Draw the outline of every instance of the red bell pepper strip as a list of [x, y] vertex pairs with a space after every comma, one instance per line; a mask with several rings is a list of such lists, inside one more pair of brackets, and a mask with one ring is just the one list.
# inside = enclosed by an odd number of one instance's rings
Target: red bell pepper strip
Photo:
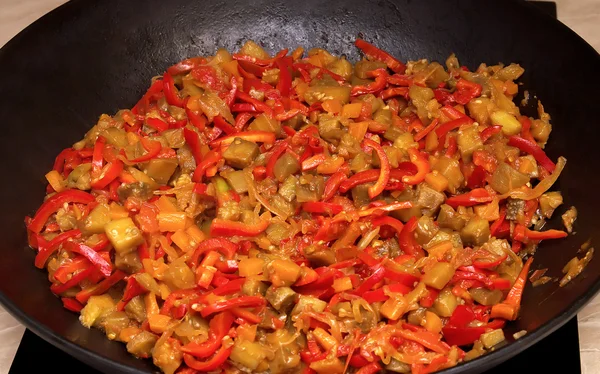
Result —
[[253, 118], [253, 114], [249, 113], [241, 113], [236, 116], [236, 117], [234, 126], [236, 130], [236, 132], [238, 132], [242, 131], [246, 124]]
[[529, 140], [523, 138], [519, 136], [510, 136], [509, 138], [508, 145], [516, 147], [520, 149], [520, 150], [533, 156], [540, 165], [545, 168], [548, 172], [553, 173], [556, 167], [555, 164], [537, 144]]
[[301, 209], [306, 212], [310, 213], [334, 215], [340, 213], [343, 209], [342, 205], [330, 203], [322, 202], [304, 202]]
[[231, 295], [235, 293], [240, 291], [245, 281], [245, 278], [241, 278], [237, 279], [231, 280], [224, 284], [219, 286], [212, 291], [212, 294], [219, 296]]
[[230, 124], [221, 116], [220, 115], [215, 117], [214, 116], [213, 122], [214, 126], [218, 128], [224, 132], [225, 134], [230, 135], [236, 133], [236, 129]]
[[334, 196], [341, 185], [347, 178], [345, 172], [339, 171], [329, 177], [325, 184], [324, 191], [322, 198], [324, 202], [330, 199]]
[[305, 115], [309, 115], [309, 107], [308, 107], [301, 102], [297, 100], [289, 99], [290, 110], [291, 109], [296, 109], [300, 110], [301, 113]]
[[239, 222], [226, 220], [218, 218], [214, 218], [210, 227], [210, 236], [240, 236], [253, 237], [259, 235], [266, 230], [270, 223], [268, 220], [262, 220], [257, 224], [249, 225]]
[[220, 367], [229, 357], [234, 346], [226, 347], [222, 345], [220, 349], [217, 351], [213, 357], [206, 361], [199, 361], [195, 359], [192, 355], [185, 353], [183, 355], [186, 365], [195, 370], [201, 372], [207, 372], [214, 371]]
[[511, 288], [511, 284], [509, 280], [507, 279], [497, 277], [495, 278], [491, 278], [491, 286], [489, 286], [489, 289], [494, 290], [496, 289], [501, 290], [506, 290]]
[[261, 322], [262, 321], [262, 317], [245, 309], [239, 308], [233, 308], [231, 311], [235, 316], [244, 320], [251, 324], [257, 324]]
[[148, 126], [154, 129], [160, 133], [164, 131], [168, 130], [169, 126], [166, 122], [158, 118], [152, 117], [147, 117], [145, 121], [147, 126]]
[[376, 264], [372, 269], [371, 275], [363, 281], [363, 283], [358, 287], [351, 293], [360, 296], [366, 292], [371, 290], [377, 283], [381, 282], [384, 278], [386, 269], [380, 264]]
[[207, 60], [203, 57], [195, 57], [186, 59], [175, 64], [168, 68], [167, 71], [170, 75], [178, 75], [182, 74], [187, 73], [198, 66], [202, 64], [206, 64]]
[[480, 96], [482, 91], [482, 86], [478, 83], [467, 81], [466, 79], [460, 78], [456, 84], [456, 90], [453, 94], [454, 99], [458, 104], [465, 105], [469, 103], [473, 99]]
[[261, 59], [251, 56], [237, 53], [232, 55], [233, 59], [240, 61], [248, 62], [256, 65], [272, 67], [275, 62], [279, 59], [283, 58], [288, 54], [288, 49], [281, 49], [273, 58], [267, 59]]
[[411, 162], [415, 165], [417, 169], [417, 173], [413, 175], [409, 175], [402, 177], [402, 182], [411, 185], [415, 185], [421, 183], [429, 172], [430, 168], [429, 162], [425, 156], [418, 150], [414, 148], [409, 148], [408, 151]]
[[413, 233], [417, 226], [418, 222], [418, 217], [411, 217], [407, 223], [404, 226], [401, 232], [398, 236], [399, 245], [401, 250], [406, 254], [412, 255], [418, 258], [425, 256], [423, 250], [414, 237]]
[[247, 131], [238, 133], [215, 140], [211, 142], [211, 147], [216, 147], [220, 145], [228, 145], [232, 143], [235, 138], [239, 138], [250, 141], [255, 142], [260, 142], [270, 144], [274, 143], [276, 138], [274, 133], [265, 131]]
[[386, 64], [388, 68], [389, 68], [396, 73], [403, 74], [406, 69], [405, 64], [395, 58], [386, 52], [365, 41], [366, 40], [358, 39], [355, 42], [355, 46], [361, 50], [368, 57], [382, 62]]
[[251, 113], [249, 114], [259, 113], [259, 112], [254, 106], [254, 105], [247, 103], [236, 103], [231, 106], [231, 111], [234, 112]]
[[200, 83], [200, 87], [201, 86], [217, 92], [224, 90], [224, 85], [222, 81], [218, 78], [217, 73], [214, 67], [205, 65], [201, 65], [196, 67], [192, 69], [190, 73], [193, 78]]
[[480, 282], [484, 284], [485, 286], [490, 287], [494, 284], [491, 279], [483, 273], [477, 271], [467, 271], [459, 270], [461, 271], [456, 271], [451, 280], [450, 283], [456, 283], [462, 280], [471, 280]]
[[402, 284], [409, 287], [414, 287], [415, 283], [419, 281], [420, 277], [407, 273], [393, 270], [386, 267], [385, 278], [397, 283]]
[[300, 278], [294, 283], [294, 286], [303, 286], [314, 282], [318, 280], [319, 279], [319, 275], [316, 271], [309, 267], [303, 267], [302, 270]]
[[89, 267], [73, 275], [68, 281], [63, 284], [53, 284], [50, 288], [54, 294], [58, 295], [78, 285], [82, 281], [90, 276], [96, 270], [93, 266], [89, 266]]
[[103, 154], [106, 143], [105, 137], [98, 136], [94, 145], [92, 157], [92, 174], [95, 175], [99, 174], [104, 164]]
[[111, 274], [113, 269], [112, 264], [108, 262], [101, 256], [90, 247], [82, 243], [77, 243], [72, 241], [68, 241], [64, 243], [63, 247], [68, 250], [82, 255], [90, 261], [105, 277], [109, 277]]
[[237, 91], [236, 96], [238, 98], [243, 101], [253, 105], [257, 110], [266, 114], [267, 116], [272, 118], [274, 115], [273, 109], [263, 102], [252, 97], [248, 94], [242, 91]]
[[115, 160], [117, 161], [107, 163], [102, 169], [98, 175], [93, 173], [91, 184], [92, 189], [102, 190], [119, 177], [119, 176], [123, 170], [123, 162], [119, 160]]
[[376, 169], [368, 169], [370, 170], [365, 170], [357, 173], [348, 178], [341, 182], [339, 186], [339, 190], [341, 193], [345, 193], [356, 186], [375, 181], [378, 179], [381, 174], [380, 170]]
[[116, 270], [110, 277], [104, 279], [103, 281], [96, 285], [85, 289], [76, 294], [75, 298], [81, 303], [86, 303], [91, 296], [98, 295], [102, 294], [109, 290], [110, 288], [123, 279], [124, 279], [127, 274], [120, 270]]
[[148, 139], [144, 137], [140, 137], [140, 141], [143, 147], [147, 153], [139, 157], [128, 161], [134, 163], [139, 163], [148, 161], [156, 157], [162, 150], [162, 146], [160, 142]]
[[74, 149], [70, 148], [65, 148], [67, 149], [62, 150], [56, 158], [53, 166], [53, 170], [58, 171], [56, 172], [62, 173], [64, 168], [64, 166], [66, 159], [72, 157], [72, 155], [76, 152]]
[[292, 83], [292, 77], [290, 73], [288, 64], [286, 59], [278, 59], [274, 61], [279, 69], [279, 80], [277, 84], [277, 88], [280, 92], [282, 96], [286, 97], [289, 96]]
[[441, 110], [443, 114], [452, 120], [458, 119], [464, 117], [466, 117], [466, 114], [449, 105], [443, 105], [445, 106], [440, 109]]
[[464, 194], [454, 196], [447, 199], [445, 203], [449, 205], [455, 209], [460, 206], [467, 207], [490, 202], [495, 198], [484, 188], [476, 188]]
[[487, 174], [485, 170], [482, 166], [477, 165], [473, 170], [473, 171], [467, 180], [467, 187], [471, 189], [474, 189], [483, 187], [485, 183], [485, 179], [487, 176]]
[[460, 346], [469, 345], [473, 343], [480, 338], [481, 335], [486, 332], [487, 329], [484, 327], [458, 327], [446, 325], [442, 330], [445, 340], [448, 344]]
[[488, 173], [493, 173], [497, 167], [499, 161], [489, 152], [481, 150], [477, 150], [473, 152], [473, 164], [483, 167]]
[[214, 313], [225, 311], [233, 308], [254, 307], [264, 306], [266, 304], [266, 300], [260, 296], [242, 296], [224, 301], [218, 301], [204, 307], [202, 309], [200, 312], [204, 318]]
[[[443, 365], [445, 365], [449, 360], [449, 358], [443, 355], [440, 355], [436, 357], [420, 372], [423, 374], [428, 374], [436, 372], [442, 369]], [[414, 363], [411, 367], [411, 369], [412, 369], [415, 364]]]
[[301, 351], [300, 354], [303, 361], [308, 364], [324, 359], [326, 357], [321, 350], [317, 344], [315, 340], [311, 339], [307, 341], [307, 345], [306, 349]]
[[414, 139], [417, 142], [424, 138], [432, 131], [436, 128], [439, 122], [440, 121], [436, 118], [426, 127], [422, 130], [415, 134]]
[[184, 104], [184, 100], [178, 95], [177, 89], [175, 86], [173, 78], [167, 71], [163, 76], [163, 90], [165, 94], [165, 98], [168, 104], [183, 108]]
[[292, 65], [293, 69], [299, 71], [303, 77], [304, 81], [310, 81], [311, 79], [309, 71], [314, 69], [318, 69], [319, 71], [316, 77], [318, 80], [325, 74], [329, 75], [336, 81], [341, 84], [345, 83], [345, 79], [341, 76], [325, 68], [319, 67], [315, 65], [308, 63], [303, 63], [299, 62]]
[[200, 183], [205, 175], [206, 171], [211, 167], [216, 165], [222, 158], [222, 154], [214, 151], [211, 151], [206, 154], [204, 159], [198, 164], [194, 172], [192, 179], [195, 182]]
[[364, 366], [357, 371], [356, 374], [373, 374], [378, 373], [382, 369], [380, 365], [376, 362], [372, 362], [367, 365]]
[[187, 97], [184, 102], [184, 108], [189, 122], [200, 131], [203, 131], [205, 128], [207, 120], [206, 117], [203, 116], [201, 112], [194, 111], [189, 108], [188, 105], [189, 97]]
[[395, 74], [388, 77], [387, 82], [392, 85], [408, 87], [412, 85], [413, 84], [413, 80], [410, 76], [402, 74]]
[[204, 358], [212, 356], [222, 344], [222, 340], [227, 334], [231, 328], [234, 320], [233, 314], [229, 311], [225, 311], [214, 316], [209, 323], [209, 337], [207, 341], [203, 343], [198, 343], [192, 342], [179, 348], [183, 352], [198, 358]]
[[366, 300], [370, 304], [376, 302], [387, 301], [390, 297], [385, 294], [385, 289], [391, 292], [399, 293], [403, 295], [409, 293], [413, 288], [400, 283], [396, 284], [391, 284], [375, 290], [373, 291], [367, 291], [362, 294], [362, 298]]
[[523, 216], [523, 220], [522, 224], [526, 227], [530, 225], [531, 221], [532, 220], [535, 213], [538, 209], [538, 205], [539, 205], [538, 199], [535, 199], [531, 200], [527, 200], [525, 203], [525, 210]]
[[134, 276], [127, 277], [126, 285], [123, 296], [117, 305], [117, 310], [122, 311], [130, 300], [137, 296], [147, 292], [147, 290], [139, 284], [136, 280]]
[[408, 98], [409, 89], [406, 87], [392, 87], [394, 88], [389, 88], [385, 90], [381, 91], [382, 92], [378, 95], [380, 99], [386, 100], [390, 98], [398, 96], [402, 96], [406, 98]]
[[316, 168], [321, 164], [327, 159], [326, 155], [322, 153], [309, 157], [302, 161], [302, 171], [308, 171]]
[[300, 293], [305, 295], [318, 290], [324, 290], [330, 288], [336, 278], [339, 278], [340, 272], [336, 269], [331, 268], [327, 267], [321, 267], [314, 270], [318, 275], [318, 279], [305, 285], [295, 287], [296, 292]]
[[476, 327], [468, 327], [465, 325], [456, 325], [449, 322], [442, 330], [445, 339], [448, 344], [460, 346], [469, 345], [479, 339], [482, 334], [490, 330], [498, 329], [504, 327], [504, 321], [498, 319], [488, 323], [488, 324]]
[[[381, 173], [379, 169], [369, 169], [357, 173], [340, 183], [339, 190], [342, 194], [346, 192], [358, 185], [376, 181]], [[417, 170], [414, 164], [410, 162], [404, 162], [399, 164], [398, 168], [390, 170], [390, 180], [395, 180], [400, 182], [404, 176], [410, 176], [416, 174]], [[394, 185], [393, 183], [389, 183], [388, 186]]]
[[224, 101], [228, 107], [231, 107], [235, 99], [235, 97], [236, 93], [239, 88], [238, 78], [234, 75], [233, 74], [230, 81], [231, 87], [231, 88], [227, 95], [223, 98]]
[[249, 92], [253, 89], [257, 91], [265, 92], [273, 89], [273, 86], [259, 79], [253, 78], [245, 78], [243, 81], [243, 88], [244, 92], [251, 93]]
[[190, 260], [190, 264], [195, 267], [198, 262], [198, 259], [200, 255], [206, 252], [213, 250], [219, 251], [225, 255], [227, 259], [232, 259], [239, 248], [239, 245], [233, 243], [229, 240], [224, 238], [211, 238], [203, 241], [197, 246]]
[[372, 268], [376, 267], [377, 265], [381, 263], [381, 260], [378, 260], [365, 250], [363, 251], [359, 251], [357, 255], [358, 259], [364, 263], [366, 265]]
[[333, 78], [335, 80], [340, 84], [344, 84], [346, 80], [341, 76], [327, 69], [322, 67], [318, 67], [319, 71], [316, 77], [317, 79], [321, 79], [324, 74], [326, 74]]
[[163, 91], [164, 83], [160, 80], [156, 80], [149, 88], [142, 98], [136, 104], [131, 111], [134, 114], [145, 114], [151, 98]]
[[371, 361], [367, 360], [363, 355], [365, 353], [369, 354], [371, 360], [375, 360], [375, 359], [371, 353], [367, 352], [359, 352], [361, 353], [356, 353], [351, 356], [349, 362], [350, 365], [354, 367], [359, 368], [368, 365]]
[[233, 273], [237, 271], [238, 271], [239, 267], [237, 261], [233, 260], [218, 260], [214, 265], [215, 268], [219, 271], [223, 273]]
[[490, 226], [490, 235], [494, 237], [498, 237], [502, 235], [501, 232], [501, 227], [505, 221], [506, 214], [506, 210], [504, 209], [500, 211], [500, 215], [498, 219]]
[[183, 132], [186, 144], [189, 146], [195, 161], [197, 165], [202, 161], [201, 144], [198, 133], [194, 131], [187, 128], [184, 128]]
[[358, 210], [358, 211], [347, 212], [343, 212], [339, 214], [332, 218], [331, 223], [335, 223], [343, 221], [348, 221], [349, 218], [356, 220], [373, 215], [381, 215], [386, 212], [390, 212], [403, 209], [409, 209], [413, 207], [412, 202], [408, 201], [399, 201], [389, 204], [385, 205], [375, 206], [371, 208]]
[[384, 89], [387, 82], [388, 73], [385, 69], [381, 68], [368, 72], [367, 71], [367, 76], [375, 78], [375, 81], [364, 85], [360, 85], [352, 87], [351, 96], [358, 96], [371, 93], [376, 93]]
[[433, 90], [435, 98], [440, 104], [445, 105], [452, 105], [456, 103], [454, 97], [450, 92], [448, 89], [441, 88], [437, 88]]
[[[508, 255], [509, 254], [505, 254], [501, 256], [495, 256], [477, 257], [473, 260], [472, 264], [477, 268], [482, 269], [490, 269], [494, 268], [502, 263], [507, 259]], [[477, 251], [481, 252], [482, 250]]]
[[271, 154], [268, 159], [266, 165], [266, 176], [270, 178], [274, 178], [274, 168], [277, 161], [289, 147], [289, 144], [285, 141], [276, 144], [273, 148]]
[[57, 193], [46, 200], [44, 202], [36, 212], [29, 224], [27, 228], [34, 233], [39, 233], [42, 229], [51, 215], [55, 213], [66, 204], [73, 203], [89, 204], [95, 200], [94, 196], [86, 192], [75, 189], [67, 189], [58, 193]]
[[79, 313], [83, 308], [83, 305], [82, 305], [76, 300], [72, 298], [68, 298], [64, 297], [60, 299], [63, 303], [64, 308], [71, 311]]
[[463, 125], [473, 123], [473, 121], [470, 117], [466, 116], [464, 116], [457, 119], [453, 120], [452, 120], [441, 125], [435, 130], [438, 137], [439, 138], [440, 138], [449, 132], [453, 130], [457, 129]]
[[494, 135], [500, 133], [502, 130], [502, 126], [498, 126], [494, 125], [496, 126], [491, 126], [482, 131], [480, 134], [481, 139], [484, 144], [489, 138], [490, 138]]
[[255, 64], [250, 63], [245, 61], [239, 61], [237, 69], [241, 76], [245, 79], [257, 79], [257, 76], [262, 78], [263, 73], [266, 69], [265, 67], [261, 67]]
[[79, 229], [69, 230], [58, 235], [48, 242], [44, 243], [44, 245], [40, 245], [38, 249], [39, 249], [35, 259], [35, 267], [42, 269], [45, 265], [45, 264], [48, 259], [60, 246], [62, 244], [71, 238], [76, 238], [82, 235]]
[[[187, 289], [183, 290], [178, 290], [171, 292], [163, 304], [160, 310], [160, 314], [166, 315], [168, 316], [170, 314], [176, 300], [180, 300], [187, 297], [193, 296], [197, 294], [197, 290], [193, 289]], [[184, 305], [183, 303], [179, 305]]]
[[531, 125], [531, 121], [528, 117], [524, 116], [521, 116], [518, 118], [522, 125], [522, 129], [520, 134], [522, 138], [526, 139], [535, 144], [536, 142], [532, 135], [530, 131]]
[[423, 307], [428, 308], [432, 307], [435, 301], [439, 295], [440, 291], [436, 289], [429, 287], [427, 287], [427, 294], [419, 300], [419, 304]]
[[440, 340], [439, 334], [435, 334], [425, 330], [419, 331], [413, 331], [401, 329], [396, 332], [396, 334], [405, 339], [409, 340], [414, 341], [435, 352], [439, 353], [446, 354], [450, 351], [450, 347], [445, 343]]
[[54, 278], [58, 280], [59, 282], [64, 283], [69, 280], [68, 276], [79, 270], [84, 270], [91, 266], [88, 260], [81, 256], [77, 256], [69, 261], [65, 261], [65, 263], [58, 267], [54, 274]]
[[568, 233], [564, 231], [558, 230], [553, 229], [544, 231], [537, 231], [531, 230], [526, 227], [522, 225], [518, 224], [515, 228], [513, 232], [513, 238], [518, 241], [525, 242], [529, 240], [537, 241], [541, 240], [556, 239], [567, 237]]
[[302, 113], [303, 112], [299, 109], [291, 109], [291, 110], [278, 114], [275, 117], [276, 120], [281, 121], [285, 121], [290, 119], [296, 116], [297, 115]]
[[377, 155], [379, 159], [380, 165], [380, 173], [376, 183], [368, 188], [368, 194], [371, 199], [381, 194], [384, 190], [390, 178], [390, 170], [391, 170], [387, 155], [381, 146], [381, 145], [370, 139], [364, 139], [362, 143], [362, 147], [370, 147], [374, 150]]
[[402, 231], [404, 224], [400, 221], [392, 217], [388, 216], [381, 216], [383, 217], [378, 217], [372, 220], [372, 223], [373, 227], [385, 226], [389, 226], [393, 228], [396, 232], [398, 236], [399, 236]]
[[475, 313], [471, 307], [466, 305], [458, 305], [452, 314], [447, 324], [448, 325], [456, 327], [463, 327], [467, 326], [470, 322], [474, 321], [476, 317]]

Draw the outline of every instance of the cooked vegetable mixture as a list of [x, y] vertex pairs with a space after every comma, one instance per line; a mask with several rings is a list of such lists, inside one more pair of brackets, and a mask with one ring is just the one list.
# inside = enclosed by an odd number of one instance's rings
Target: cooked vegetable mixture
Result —
[[[365, 55], [356, 65], [323, 49], [280, 51], [274, 57], [250, 40], [235, 55], [220, 49], [215, 56], [186, 59], [156, 78], [134, 108], [102, 116], [83, 139], [60, 153], [47, 177], [47, 198], [32, 218], [25, 218], [31, 246], [37, 250], [35, 265], [48, 270], [51, 289], [70, 311], [79, 312], [82, 325], [102, 329], [109, 339], [123, 342], [132, 355], [150, 359], [165, 373], [219, 372], [320, 373], [430, 373], [478, 357], [505, 340], [503, 325], [516, 319], [536, 248], [541, 240], [567, 237], [567, 231], [540, 229], [563, 202], [560, 192], [550, 190], [565, 166], [566, 159], [551, 160], [543, 150], [551, 131], [550, 117], [539, 103], [539, 119], [523, 116], [513, 101], [523, 69], [518, 64], [485, 66], [471, 72], [452, 55], [443, 65], [425, 60], [403, 63], [360, 38], [355, 44]], [[573, 259], [565, 268], [567, 281], [578, 275], [591, 257], [591, 252], [583, 260]], [[572, 231], [577, 212], [573, 207], [563, 217], [568, 232]]]

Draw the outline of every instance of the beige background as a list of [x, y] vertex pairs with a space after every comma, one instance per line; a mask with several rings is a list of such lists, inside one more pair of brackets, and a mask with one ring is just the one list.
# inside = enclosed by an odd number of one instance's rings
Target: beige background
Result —
[[[3, 45], [22, 29], [46, 13], [65, 2], [64, 0], [0, 0], [0, 46]], [[579, 34], [598, 50], [600, 50], [600, 0], [555, 0], [558, 6], [558, 18]], [[593, 374], [600, 373], [600, 296], [579, 313], [579, 325], [582, 372], [586, 374]], [[22, 326], [0, 307], [0, 374], [8, 371], [24, 330]]]

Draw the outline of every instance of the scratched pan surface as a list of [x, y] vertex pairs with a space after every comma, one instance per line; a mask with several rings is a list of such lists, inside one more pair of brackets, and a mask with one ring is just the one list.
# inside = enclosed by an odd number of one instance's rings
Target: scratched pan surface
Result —
[[[108, 341], [101, 332], [82, 328], [75, 315], [63, 309], [59, 300], [50, 293], [46, 273], [33, 267], [34, 252], [27, 248], [23, 217], [35, 211], [44, 194], [44, 175], [60, 150], [78, 140], [102, 113], [132, 106], [144, 91], [152, 77], [173, 63], [186, 57], [214, 53], [219, 46], [236, 51], [248, 37], [256, 40], [272, 52], [285, 47], [322, 47], [355, 60], [359, 56], [352, 43], [358, 34], [404, 60], [422, 58], [442, 61], [454, 51], [462, 62], [474, 70], [479, 63], [518, 62], [527, 69], [522, 81], [525, 88], [542, 99], [553, 120], [554, 128], [547, 150], [551, 157], [567, 156], [568, 164], [557, 186], [564, 194], [567, 206], [576, 205], [580, 212], [575, 235], [566, 240], [543, 244], [537, 253], [534, 268], [549, 268], [548, 275], [559, 277], [562, 267], [588, 238], [596, 239], [597, 216], [600, 211], [600, 176], [598, 172], [600, 127], [596, 92], [599, 85], [600, 57], [590, 46], [560, 23], [524, 4], [505, 0], [487, 1], [405, 1], [333, 0], [276, 1], [116, 0], [75, 0], [55, 10], [26, 29], [0, 50], [0, 127], [0, 175], [4, 176], [0, 188], [0, 300], [8, 310], [29, 328], [48, 341], [83, 361], [104, 371], [129, 373], [155, 371], [150, 362], [137, 360], [128, 355], [122, 344]], [[563, 289], [555, 283], [536, 288], [527, 287], [520, 320], [508, 326], [509, 335], [524, 328], [531, 332], [521, 339], [478, 359], [451, 369], [447, 373], [484, 371], [522, 351], [565, 323], [596, 293], [600, 286], [600, 260], [594, 259], [580, 277]]]

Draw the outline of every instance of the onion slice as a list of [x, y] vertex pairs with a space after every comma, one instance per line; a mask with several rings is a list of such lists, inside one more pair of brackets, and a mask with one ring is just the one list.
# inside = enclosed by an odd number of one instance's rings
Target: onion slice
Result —
[[498, 196], [502, 199], [509, 197], [517, 199], [526, 200], [531, 200], [535, 199], [539, 197], [544, 193], [549, 190], [559, 177], [566, 164], [566, 158], [560, 156], [556, 165], [556, 168], [552, 174], [537, 184], [536, 187], [526, 192], [521, 190], [516, 190], [510, 191], [504, 195]]

